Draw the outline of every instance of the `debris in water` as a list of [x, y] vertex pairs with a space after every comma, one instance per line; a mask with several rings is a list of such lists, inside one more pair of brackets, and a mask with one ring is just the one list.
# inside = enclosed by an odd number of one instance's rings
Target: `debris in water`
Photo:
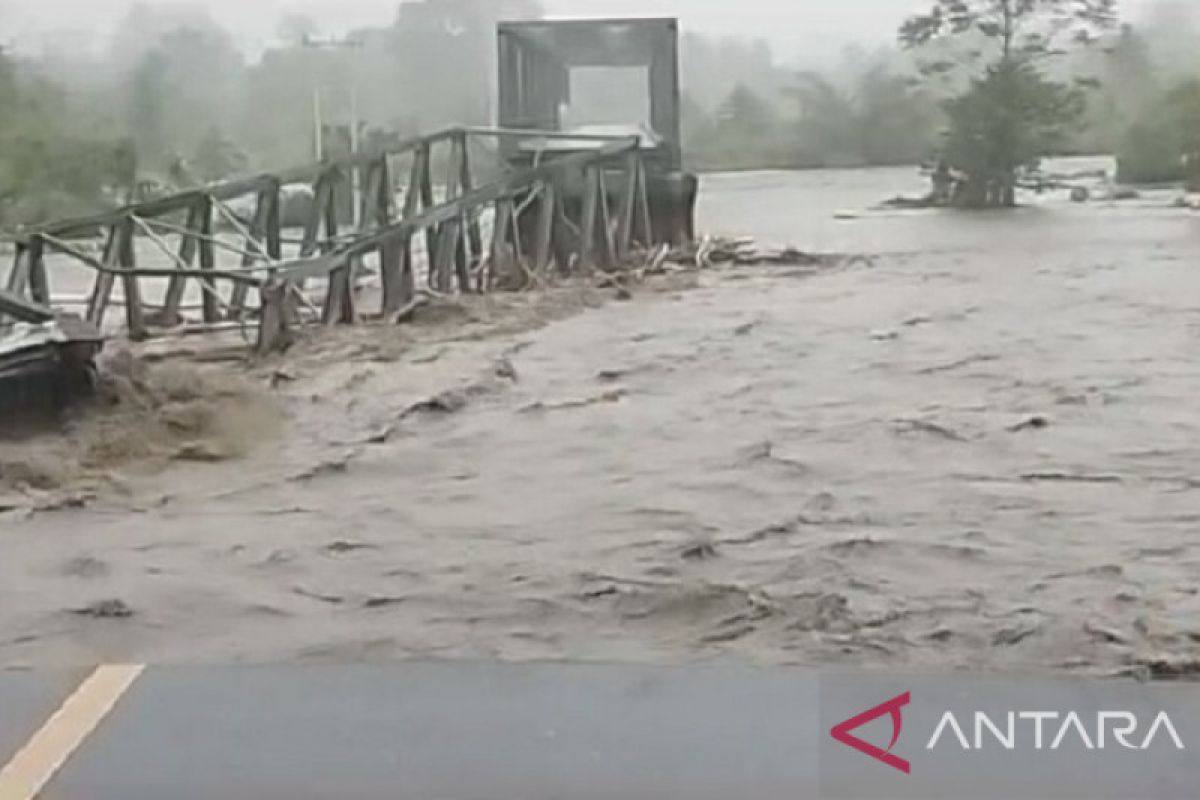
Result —
[[468, 405], [467, 395], [462, 392], [450, 390], [438, 394], [425, 400], [416, 403], [410, 406], [401, 413], [398, 419], [402, 420], [419, 413], [443, 414], [451, 414], [460, 411]]
[[358, 551], [370, 549], [376, 549], [376, 545], [360, 542], [342, 540], [338, 540], [331, 543], [323, 548], [329, 555], [342, 555]]
[[366, 599], [363, 604], [363, 608], [370, 610], [388, 607], [400, 604], [405, 602], [406, 598], [401, 597], [381, 596], [377, 596]]
[[501, 358], [495, 363], [494, 373], [496, 377], [514, 382], [519, 382], [519, 376], [515, 367], [508, 358]]
[[275, 389], [285, 382], [294, 382], [298, 379], [293, 372], [284, 368], [280, 368], [273, 371], [270, 377], [269, 382], [271, 388]]
[[691, 545], [687, 547], [681, 552], [680, 557], [685, 560], [709, 560], [717, 557], [718, 553], [713, 543], [703, 542]]
[[78, 609], [73, 609], [72, 613], [82, 616], [86, 616], [98, 619], [124, 619], [134, 616], [134, 611], [130, 606], [120, 599], [110, 599], [93, 603]]
[[359, 454], [355, 452], [350, 452], [333, 459], [324, 461], [309, 469], [291, 478], [292, 482], [305, 482], [320, 478], [347, 472], [351, 461]]
[[85, 579], [92, 579], [107, 576], [110, 571], [108, 564], [93, 557], [81, 556], [67, 560], [62, 569], [62, 575], [69, 577], [75, 577]]
[[1033, 625], [1017, 628], [1008, 628], [1000, 630], [992, 637], [991, 644], [996, 647], [1009, 646], [1013, 646], [1030, 637], [1041, 632], [1041, 625]]
[[599, 371], [596, 376], [596, 380], [600, 382], [613, 382], [621, 380], [628, 374], [628, 370], [612, 369]]
[[1050, 422], [1047, 417], [1040, 415], [1034, 415], [1008, 428], [1009, 432], [1019, 432], [1027, 430], [1041, 430], [1049, 427]]
[[611, 404], [619, 402], [627, 396], [627, 391], [623, 389], [616, 389], [591, 398], [586, 399], [549, 404], [540, 401], [520, 408], [519, 413], [530, 413], [572, 409], [576, 409], [601, 404]]
[[1035, 473], [1025, 473], [1020, 476], [1022, 481], [1031, 482], [1071, 482], [1104, 484], [1123, 483], [1121, 476], [1096, 474], [1083, 474], [1052, 472], [1037, 472]]
[[1120, 645], [1124, 645], [1128, 644], [1128, 639], [1118, 631], [1113, 629], [1097, 625], [1090, 622], [1085, 622], [1083, 628], [1084, 632], [1093, 637], [1107, 643]]
[[1153, 679], [1165, 680], [1170, 679], [1185, 679], [1194, 680], [1200, 677], [1200, 658], [1188, 656], [1177, 656], [1161, 655], [1163, 656], [1144, 657], [1136, 660], [1135, 667], [1147, 677]]
[[236, 456], [216, 443], [204, 441], [185, 443], [179, 447], [172, 456], [172, 460], [206, 463], [218, 463], [232, 459]]
[[957, 370], [963, 367], [979, 363], [989, 362], [999, 360], [1000, 356], [991, 354], [981, 354], [968, 357], [944, 364], [924, 368], [918, 371], [918, 374], [928, 375]]
[[314, 600], [331, 605], [339, 605], [345, 603], [345, 597], [337, 595], [326, 594], [310, 591], [300, 587], [293, 588], [293, 593], [299, 596]]
[[939, 424], [923, 420], [900, 419], [894, 422], [897, 433], [903, 434], [908, 433], [928, 433], [952, 441], [967, 443], [968, 439], [955, 431]]
[[757, 630], [757, 626], [750, 624], [744, 624], [744, 625], [733, 627], [727, 630], [719, 631], [704, 635], [700, 640], [702, 644], [715, 644], [731, 642], [741, 639], [753, 633]]

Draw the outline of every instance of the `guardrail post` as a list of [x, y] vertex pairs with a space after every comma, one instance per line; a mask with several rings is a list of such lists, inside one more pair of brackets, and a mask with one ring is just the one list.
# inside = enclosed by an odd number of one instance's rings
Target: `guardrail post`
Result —
[[288, 307], [293, 293], [293, 286], [289, 281], [276, 278], [269, 278], [260, 289], [260, 315], [258, 337], [256, 347], [257, 352], [264, 355], [271, 352], [284, 349], [291, 341], [290, 322], [292, 315]]
[[[162, 315], [164, 324], [172, 327], [181, 321], [180, 307], [186, 287], [187, 275], [182, 270], [179, 274], [171, 277], [166, 290]], [[191, 267], [195, 262], [198, 246], [198, 239], [191, 233], [183, 233], [179, 242], [178, 257], [181, 264]], [[185, 226], [186, 230], [195, 233], [200, 231], [202, 227], [203, 204], [198, 200], [189, 206]]]
[[30, 296], [35, 302], [48, 306], [50, 302], [50, 291], [44, 257], [44, 239], [39, 235], [35, 234], [30, 237], [28, 245], [29, 283]]
[[[472, 267], [476, 267], [483, 256], [482, 234], [479, 219], [478, 210], [468, 211], [467, 230], [467, 239]], [[460, 134], [462, 138], [459, 182], [462, 193], [468, 195], [474, 188], [474, 182], [472, 177], [468, 134], [464, 131]]]
[[614, 239], [614, 230], [606, 170], [602, 164], [598, 170], [600, 187], [599, 200], [599, 218], [601, 257], [601, 263], [607, 269], [614, 269], [618, 264], [618, 256]]
[[27, 290], [32, 300], [43, 305], [49, 305], [50, 294], [44, 259], [44, 241], [40, 235], [33, 234], [26, 241], [18, 243], [12, 266], [8, 275], [6, 290], [12, 294], [23, 297]]
[[435, 256], [431, 266], [430, 283], [431, 288], [441, 292], [449, 292], [451, 288], [451, 276], [452, 264], [456, 264], [456, 255], [460, 246], [461, 218], [454, 218], [441, 224], [438, 234]]
[[326, 296], [323, 308], [322, 318], [325, 324], [353, 324], [357, 318], [354, 290], [354, 279], [358, 270], [359, 256], [355, 255], [346, 258], [343, 265], [331, 271], [329, 275]]
[[202, 273], [211, 272], [216, 268], [216, 256], [213, 241], [213, 198], [205, 194], [197, 203], [199, 219], [199, 233], [197, 245], [199, 252], [199, 266], [201, 273], [200, 281], [202, 288], [202, 307], [203, 319], [206, 324], [216, 323], [220, 318], [220, 310], [217, 300], [217, 289], [215, 281]]
[[[86, 315], [89, 322], [99, 329], [103, 330], [103, 319], [109, 303], [115, 279], [114, 273], [110, 271], [105, 271], [98, 274], [88, 303]], [[102, 260], [104, 267], [113, 268], [117, 266], [121, 223], [119, 220], [110, 224], [106, 239]]]
[[126, 312], [126, 320], [129, 338], [136, 341], [145, 337], [145, 326], [138, 278], [133, 272], [136, 268], [135, 218], [130, 214], [120, 224], [119, 244], [117, 250], [119, 267], [128, 274], [121, 275]]
[[[243, 245], [246, 252], [242, 255], [240, 264], [243, 269], [252, 266], [263, 259], [265, 248], [264, 243], [272, 214], [278, 216], [276, 210], [279, 199], [280, 186], [278, 181], [272, 180], [257, 193], [255, 211], [247, 231], [249, 235]], [[249, 287], [245, 284], [237, 283], [232, 287], [230, 303], [231, 311], [236, 317], [240, 317], [244, 310]]]
[[326, 208], [329, 204], [333, 193], [333, 176], [329, 170], [323, 170], [314, 181], [313, 190], [313, 203], [310, 215], [306, 221], [302, 237], [299, 256], [303, 258], [310, 257], [316, 253], [320, 246], [319, 240], [321, 225], [325, 218]]
[[534, 271], [540, 275], [545, 275], [548, 271], [553, 254], [552, 247], [557, 206], [555, 182], [551, 179], [547, 179], [542, 184], [540, 192], [536, 237], [534, 245]]
[[490, 265], [488, 276], [482, 276], [481, 291], [488, 291], [494, 283], [496, 277], [507, 268], [510, 255], [508, 240], [513, 224], [514, 207], [512, 197], [502, 197], [495, 202], [495, 216], [489, 261]]
[[28, 285], [29, 273], [28, 242], [19, 242], [16, 248], [14, 259], [7, 278], [6, 289], [9, 293], [20, 296], [24, 296]]
[[[405, 201], [404, 218], [412, 218], [422, 211], [434, 207], [431, 171], [431, 145], [429, 141], [424, 141], [416, 148]], [[431, 276], [435, 262], [438, 235], [434, 227], [426, 228], [426, 242], [427, 254]]]
[[600, 189], [598, 167], [592, 165], [584, 169], [584, 185], [581, 209], [580, 224], [580, 265], [586, 272], [596, 267], [596, 255], [599, 195]]
[[635, 152], [626, 156], [622, 178], [621, 194], [617, 209], [616, 232], [616, 253], [618, 260], [622, 261], [629, 257], [636, 198], [637, 194], [637, 168], [638, 156]]

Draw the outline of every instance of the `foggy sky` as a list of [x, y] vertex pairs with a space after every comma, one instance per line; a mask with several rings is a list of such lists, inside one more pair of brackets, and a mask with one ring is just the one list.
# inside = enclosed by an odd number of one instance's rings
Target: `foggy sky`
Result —
[[[686, 31], [762, 37], [770, 41], [780, 60], [795, 62], [822, 60], [849, 43], [882, 44], [892, 41], [898, 24], [906, 15], [927, 7], [930, 0], [543, 0], [553, 16], [645, 16], [660, 15], [679, 16]], [[313, 16], [327, 33], [337, 33], [351, 27], [388, 24], [394, 17], [399, 0], [141, 0], [154, 6], [206, 5], [221, 23], [235, 30], [239, 42], [250, 51], [257, 50], [273, 38], [280, 15], [292, 10]], [[130, 6], [130, 0], [0, 0], [0, 44], [31, 46], [49, 30], [74, 32], [75, 37], [90, 36], [103, 31]], [[1126, 17], [1135, 17], [1158, 0], [1119, 0]]]

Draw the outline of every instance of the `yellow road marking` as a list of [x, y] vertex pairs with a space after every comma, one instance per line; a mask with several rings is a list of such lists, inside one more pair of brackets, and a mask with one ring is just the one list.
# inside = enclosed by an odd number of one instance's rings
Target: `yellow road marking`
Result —
[[66, 762], [111, 711], [144, 670], [144, 665], [108, 665], [99, 667], [87, 677], [16, 755], [0, 771], [0, 800], [34, 800]]

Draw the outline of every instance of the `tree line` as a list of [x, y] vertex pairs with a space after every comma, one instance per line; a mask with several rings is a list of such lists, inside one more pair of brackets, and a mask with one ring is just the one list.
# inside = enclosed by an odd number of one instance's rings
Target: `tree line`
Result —
[[[927, 13], [905, 22], [894, 49], [848, 50], [841, 63], [802, 72], [779, 62], [765, 42], [685, 33], [681, 45], [684, 145], [689, 166], [697, 169], [794, 168], [911, 164], [940, 158], [962, 176], [960, 201], [973, 205], [1007, 204], [1022, 174], [1046, 154], [1080, 152], [1119, 153], [1122, 180], [1179, 180], [1200, 167], [1200, 74], [1193, 46], [1200, 38], [1186, 13], [1118, 27], [1114, 0], [935, 0]], [[134, 4], [101, 55], [51, 49], [34, 57], [0, 52], [0, 227], [107, 207], [136, 197], [311, 160], [314, 155], [313, 104], [319, 102], [328, 121], [349, 119], [350, 85], [357, 86], [364, 137], [398, 137], [459, 123], [488, 123], [493, 117], [496, 22], [542, 16], [539, 0], [425, 0], [401, 4], [392, 24], [352, 33], [357, 48], [306, 47], [321, 31], [303, 15], [280, 18], [278, 42], [251, 58], [204, 10]], [[327, 148], [345, 147], [345, 129], [332, 127], [324, 137]]]

